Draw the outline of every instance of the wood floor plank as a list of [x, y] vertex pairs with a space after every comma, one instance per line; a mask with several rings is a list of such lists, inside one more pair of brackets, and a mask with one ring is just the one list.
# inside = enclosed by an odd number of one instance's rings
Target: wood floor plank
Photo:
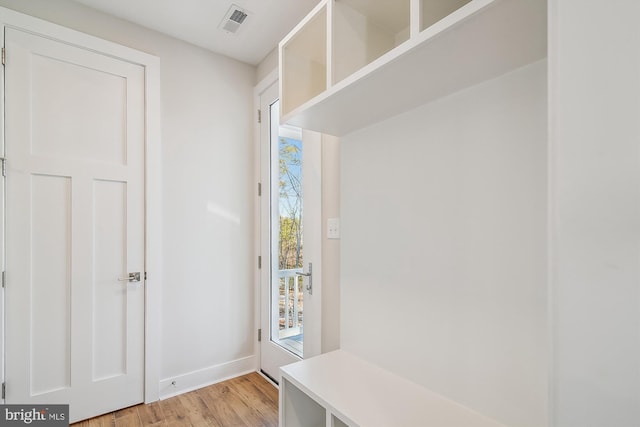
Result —
[[230, 387], [230, 380], [206, 389], [206, 392], [210, 394], [213, 399], [219, 399], [229, 404], [233, 409], [233, 410], [243, 422], [243, 425], [250, 427], [268, 426], [269, 425], [257, 410], [249, 405], [247, 401]]
[[197, 393], [187, 393], [182, 395], [177, 396], [179, 402], [186, 411], [190, 424], [195, 427], [224, 427], [215, 419], [215, 415], [210, 410]]
[[236, 410], [241, 404], [235, 395], [229, 394], [229, 390], [227, 386], [223, 385], [221, 387], [213, 386], [199, 390], [199, 393], [205, 402], [216, 415], [217, 421], [224, 426], [247, 426]]
[[133, 411], [119, 417], [116, 417], [115, 421], [115, 425], [119, 427], [142, 427], [142, 424], [140, 420], [136, 411]]
[[115, 423], [114, 415], [112, 414], [107, 414], [97, 417], [91, 419], [87, 421], [87, 427], [114, 427]]
[[262, 427], [278, 427], [278, 394], [277, 389], [257, 373], [253, 373], [164, 400], [144, 405], [139, 405], [73, 424], [72, 427]]
[[185, 419], [186, 417], [184, 409], [180, 405], [179, 401], [177, 397], [173, 397], [166, 400], [160, 402], [164, 416], [165, 422], [169, 425], [188, 425]]
[[181, 395], [162, 401], [163, 407], [163, 411], [165, 414], [167, 423], [170, 425], [183, 426], [204, 427], [208, 427], [209, 425], [207, 421], [203, 419], [202, 415], [198, 413], [197, 409], [188, 397], [189, 393]]
[[164, 414], [162, 410], [162, 406], [160, 402], [153, 402], [149, 404], [141, 405], [137, 406], [138, 415], [140, 419], [143, 426], [147, 427], [151, 426], [155, 427], [159, 427], [165, 423], [164, 418], [165, 420]]
[[114, 412], [113, 415], [117, 421], [119, 418], [123, 418], [128, 417], [132, 415], [136, 415], [137, 417], [137, 406], [134, 406], [126, 408]]
[[269, 397], [275, 404], [277, 410], [279, 395], [279, 391], [277, 387], [263, 377], [258, 373], [254, 373], [244, 376], [249, 380], [263, 393]]
[[131, 407], [116, 411], [114, 414], [115, 424], [120, 427], [142, 427], [142, 424], [139, 418], [138, 413], [137, 406], [133, 406], [135, 407]]
[[277, 412], [278, 408], [277, 401], [272, 399], [264, 393], [250, 380], [245, 376], [236, 378], [229, 381], [229, 387], [236, 391], [242, 398], [246, 402], [248, 406], [256, 410], [267, 423], [267, 425], [272, 425], [277, 426], [278, 422]]

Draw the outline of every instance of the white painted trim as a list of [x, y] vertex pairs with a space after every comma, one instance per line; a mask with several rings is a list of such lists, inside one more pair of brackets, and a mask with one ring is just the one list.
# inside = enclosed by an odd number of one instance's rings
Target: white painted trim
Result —
[[[276, 68], [261, 80], [254, 88], [254, 110], [256, 114], [254, 122], [254, 171], [255, 183], [262, 182], [263, 192], [264, 193], [267, 189], [268, 184], [263, 182], [261, 170], [261, 124], [257, 121], [257, 112], [260, 108], [262, 94], [269, 88], [278, 81], [279, 69]], [[255, 200], [254, 211], [254, 250], [256, 263], [254, 265], [254, 332], [261, 328], [261, 276], [262, 270], [257, 268], [257, 257], [261, 255], [261, 198], [254, 193]], [[261, 368], [260, 364], [261, 358], [261, 347], [256, 335], [254, 341], [254, 349], [255, 361], [254, 370], [260, 372]], [[268, 262], [266, 258], [262, 258], [263, 266]], [[268, 116], [264, 113], [263, 119]]]
[[421, 30], [422, 24], [422, 2], [419, 0], [410, 0], [410, 38], [419, 36]]
[[78, 46], [101, 54], [105, 54], [134, 64], [145, 66], [150, 62], [156, 61], [159, 59], [152, 55], [90, 35], [74, 30], [28, 15], [8, 9], [0, 7], [0, 19], [3, 26], [17, 29], [33, 33], [49, 39], [74, 46]]
[[214, 384], [230, 379], [255, 372], [256, 356], [251, 355], [247, 357], [180, 375], [176, 377], [164, 379], [160, 382], [160, 400], [165, 399]]
[[334, 39], [333, 35], [334, 31], [333, 27], [334, 21], [334, 6], [335, 0], [327, 1], [326, 18], [326, 81], [326, 88], [332, 87], [334, 83], [334, 68], [333, 64], [334, 60]]
[[[145, 306], [145, 402], [158, 401], [159, 395], [160, 361], [160, 320], [162, 277], [162, 249], [161, 228], [162, 224], [161, 173], [161, 124], [160, 93], [160, 62], [159, 58], [146, 53], [51, 23], [31, 16], [0, 7], [0, 24], [2, 28], [0, 39], [4, 46], [4, 29], [10, 27], [26, 31], [67, 44], [84, 48], [144, 67], [145, 71], [146, 136], [145, 134], [146, 161], [146, 238], [146, 268], [150, 278], [146, 281]], [[4, 367], [5, 350], [2, 348], [0, 364]], [[1, 88], [4, 88], [4, 74], [2, 74]], [[1, 341], [4, 342], [4, 326], [3, 324]], [[4, 304], [0, 313], [4, 318]], [[1, 380], [4, 381], [4, 371]]]
[[[6, 236], [5, 232], [6, 222], [6, 207], [5, 180], [2, 178], [1, 194], [2, 198], [0, 199], [1, 203], [0, 246], [0, 257], [1, 271], [5, 271], [6, 267], [6, 254], [5, 250], [6, 242]], [[5, 384], [5, 290], [3, 287], [0, 291], [1, 295], [0, 308], [0, 382]], [[4, 101], [5, 95], [5, 71], [3, 66], [0, 75], [0, 95], [2, 99], [0, 103], [0, 124], [1, 128], [0, 135], [1, 140], [0, 149], [1, 157], [5, 158], [5, 105]], [[5, 45], [5, 30], [0, 31], [0, 43], [3, 48]], [[4, 20], [2, 13], [4, 9], [0, 7], [0, 19]], [[0, 402], [4, 404], [6, 399], [0, 397]]]
[[162, 214], [163, 210], [162, 201], [162, 168], [160, 62], [158, 57], [150, 57], [145, 65], [146, 103], [146, 151], [145, 155], [146, 167], [145, 198], [145, 219], [146, 271], [148, 275], [145, 285], [145, 387], [144, 399], [146, 404], [160, 399], [161, 347], [161, 307], [163, 283], [163, 267]]
[[555, 363], [556, 345], [556, 335], [554, 329], [556, 322], [555, 312], [557, 299], [555, 286], [558, 282], [557, 247], [557, 196], [558, 192], [557, 183], [557, 161], [558, 139], [557, 134], [560, 110], [557, 98], [559, 77], [558, 65], [560, 56], [559, 51], [559, 33], [558, 29], [559, 13], [559, 6], [557, 1], [549, 1], [548, 6], [548, 26], [547, 35], [548, 39], [547, 72], [547, 186], [547, 227], [546, 243], [547, 283], [547, 362], [547, 427], [560, 427], [556, 425], [557, 411], [557, 393], [555, 385], [557, 370]]
[[277, 68], [273, 70], [266, 76], [255, 86], [254, 91], [254, 99], [256, 99], [256, 105], [259, 109], [260, 104], [259, 102], [259, 98], [264, 91], [268, 88], [274, 83], [278, 81], [279, 70]]

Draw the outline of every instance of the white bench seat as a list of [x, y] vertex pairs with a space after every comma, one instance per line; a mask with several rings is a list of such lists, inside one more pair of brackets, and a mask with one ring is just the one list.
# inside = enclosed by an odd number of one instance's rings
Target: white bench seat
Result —
[[500, 423], [414, 383], [374, 365], [343, 350], [339, 350], [285, 366], [281, 368], [282, 380], [280, 387], [280, 427], [340, 427], [344, 426], [359, 427], [506, 427]]

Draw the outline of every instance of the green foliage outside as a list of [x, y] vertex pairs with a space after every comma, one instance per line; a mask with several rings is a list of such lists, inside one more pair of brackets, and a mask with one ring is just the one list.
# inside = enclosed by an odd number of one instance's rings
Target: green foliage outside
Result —
[[279, 270], [301, 268], [303, 264], [302, 217], [303, 210], [302, 201], [302, 181], [301, 172], [302, 160], [301, 141], [279, 137], [279, 159], [280, 219]]

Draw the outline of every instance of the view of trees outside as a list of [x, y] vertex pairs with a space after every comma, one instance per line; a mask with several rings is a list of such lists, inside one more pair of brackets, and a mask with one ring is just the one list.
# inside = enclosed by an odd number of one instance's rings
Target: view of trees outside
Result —
[[279, 188], [280, 192], [279, 201], [280, 216], [279, 259], [279, 269], [283, 270], [300, 268], [303, 266], [302, 217], [303, 208], [302, 203], [302, 179], [301, 175], [302, 157], [301, 141], [288, 138], [279, 137]]
[[[279, 260], [279, 270], [286, 270], [301, 269], [303, 265], [303, 238], [302, 219], [303, 211], [302, 188], [302, 145], [300, 140], [284, 137], [279, 137]], [[280, 278], [280, 330], [287, 328], [301, 328], [303, 321], [303, 285], [302, 278], [292, 273]], [[285, 326], [285, 309], [290, 323]]]

